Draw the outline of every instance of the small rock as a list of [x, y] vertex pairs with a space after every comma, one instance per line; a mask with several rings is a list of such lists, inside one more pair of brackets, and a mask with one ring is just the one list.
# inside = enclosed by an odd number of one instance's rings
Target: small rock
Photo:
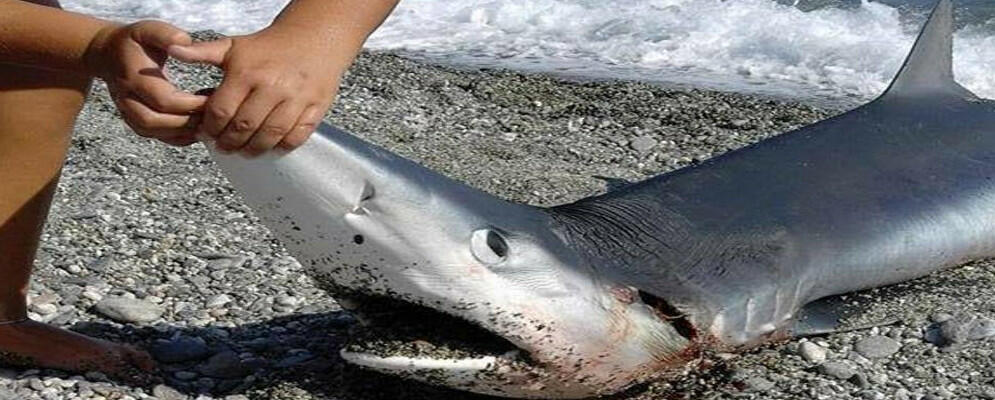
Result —
[[173, 374], [175, 378], [176, 378], [183, 381], [189, 381], [195, 379], [198, 375], [197, 373], [189, 371], [178, 371]]
[[854, 376], [857, 373], [850, 366], [842, 362], [830, 361], [822, 364], [818, 367], [818, 371], [823, 374], [832, 377], [842, 380], [847, 380]]
[[277, 363], [276, 366], [278, 368], [289, 368], [306, 362], [311, 360], [315, 358], [314, 354], [308, 353], [297, 353], [284, 358]]
[[954, 398], [956, 395], [945, 387], [941, 387], [936, 390], [936, 395], [942, 398]]
[[976, 319], [970, 323], [968, 334], [968, 340], [983, 340], [995, 336], [995, 320], [982, 317]]
[[250, 257], [238, 256], [230, 256], [226, 257], [209, 260], [207, 266], [212, 270], [224, 270], [242, 267], [251, 262]]
[[750, 377], [742, 381], [745, 387], [744, 390], [746, 392], [765, 392], [773, 388], [776, 385], [772, 382], [762, 377]]
[[883, 400], [887, 397], [884, 394], [873, 390], [866, 390], [859, 393], [862, 399], [869, 400]]
[[854, 348], [861, 356], [871, 359], [876, 359], [889, 357], [898, 352], [901, 348], [902, 344], [891, 338], [884, 336], [871, 336], [860, 340], [855, 344]]
[[189, 398], [187, 396], [172, 388], [168, 386], [160, 384], [154, 387], [152, 392], [153, 396], [155, 396], [157, 400], [185, 400]]
[[896, 390], [894, 394], [894, 400], [910, 400], [911, 398], [911, 394], [907, 389], [901, 388], [897, 390]]
[[243, 377], [251, 373], [250, 369], [244, 364], [236, 353], [229, 351], [225, 351], [212, 356], [206, 363], [199, 366], [198, 371], [203, 375], [214, 378], [229, 379]]
[[940, 312], [942, 313], [937, 313], [931, 316], [932, 321], [938, 323], [946, 322], [947, 321], [953, 318], [953, 315], [952, 315], [948, 313], [944, 313]]
[[84, 290], [81, 295], [83, 297], [91, 300], [95, 302], [98, 302], [103, 299], [103, 295], [95, 291], [91, 290]]
[[168, 363], [178, 363], [197, 360], [202, 360], [210, 355], [210, 351], [206, 343], [202, 338], [194, 337], [181, 336], [173, 340], [160, 342], [153, 346], [150, 351], [155, 358], [161, 362]]
[[122, 297], [115, 296], [111, 297], [106, 297], [96, 304], [95, 310], [101, 314], [109, 318], [120, 322], [133, 323], [149, 322], [157, 320], [163, 315], [164, 311], [162, 308], [152, 303], [141, 300]]
[[275, 301], [277, 304], [288, 307], [296, 307], [300, 301], [298, 299], [292, 296], [280, 296], [275, 299]]
[[809, 362], [817, 364], [824, 362], [826, 360], [827, 354], [826, 349], [812, 342], [804, 342], [799, 345], [798, 353], [802, 358]]
[[858, 388], [865, 389], [869, 388], [871, 385], [865, 374], [861, 373], [857, 373], [847, 380], [857, 386]]
[[216, 380], [208, 377], [202, 377], [196, 381], [196, 385], [202, 390], [210, 390], [216, 387]]
[[59, 308], [54, 304], [49, 303], [45, 304], [31, 304], [31, 310], [39, 314], [44, 316], [53, 314], [57, 312]]
[[652, 137], [646, 136], [636, 138], [629, 142], [629, 146], [634, 150], [640, 153], [644, 153], [648, 152], [658, 145], [657, 140]]
[[225, 305], [233, 301], [231, 297], [226, 294], [220, 294], [207, 299], [209, 300], [205, 303], [206, 308], [217, 308]]

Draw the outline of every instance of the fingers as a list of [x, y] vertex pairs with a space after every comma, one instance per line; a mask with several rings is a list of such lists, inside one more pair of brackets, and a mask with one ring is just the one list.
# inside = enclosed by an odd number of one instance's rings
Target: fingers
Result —
[[294, 102], [287, 102], [282, 103], [273, 110], [241, 151], [251, 157], [258, 156], [276, 147], [288, 134], [292, 132], [301, 113], [304, 109], [304, 105]]
[[188, 114], [202, 110], [208, 100], [207, 96], [200, 96], [181, 91], [163, 77], [143, 76], [134, 80], [130, 85], [130, 90], [143, 100], [150, 107], [159, 112], [177, 114]]
[[242, 149], [257, 132], [269, 114], [280, 104], [282, 99], [270, 91], [256, 90], [250, 94], [240, 106], [236, 114], [230, 121], [218, 138], [218, 145], [221, 150], [232, 151]]
[[184, 31], [167, 23], [158, 21], [144, 21], [135, 24], [131, 32], [132, 39], [145, 46], [151, 46], [160, 50], [165, 51], [172, 46], [186, 46], [192, 44], [192, 38]]
[[329, 105], [311, 105], [305, 109], [298, 119], [297, 123], [292, 131], [282, 139], [278, 145], [281, 149], [291, 150], [295, 149], [303, 145], [315, 130], [322, 119], [324, 112], [328, 109]]
[[171, 144], [182, 145], [186, 142], [184, 138], [191, 138], [195, 135], [192, 128], [195, 121], [193, 116], [160, 113], [152, 109], [133, 97], [128, 96], [120, 97], [115, 96], [118, 108], [127, 124], [140, 136], [157, 139]]
[[206, 98], [181, 91], [171, 84], [164, 74], [163, 67], [166, 56], [165, 49], [171, 46], [189, 45], [193, 41], [186, 32], [166, 23], [155, 21], [145, 21], [131, 25], [127, 35], [130, 41], [118, 43], [119, 53], [119, 74], [108, 81], [120, 91], [133, 93], [156, 111], [164, 113], [185, 114], [199, 111], [206, 102]]
[[220, 66], [223, 64], [231, 47], [233, 42], [229, 37], [207, 42], [200, 42], [187, 45], [176, 45], [168, 47], [167, 51], [170, 56], [187, 63], [205, 63]]
[[241, 105], [249, 94], [251, 88], [243, 83], [227, 77], [208, 100], [204, 107], [203, 120], [200, 125], [200, 131], [210, 137], [219, 138], [222, 133], [239, 111]]

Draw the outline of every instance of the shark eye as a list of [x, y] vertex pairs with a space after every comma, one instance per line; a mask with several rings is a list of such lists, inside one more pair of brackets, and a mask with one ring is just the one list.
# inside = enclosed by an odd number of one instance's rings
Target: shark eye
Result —
[[491, 265], [499, 263], [505, 260], [509, 252], [509, 248], [505, 239], [496, 231], [489, 229], [481, 229], [473, 232], [470, 245], [472, 253], [477, 260], [485, 264]]

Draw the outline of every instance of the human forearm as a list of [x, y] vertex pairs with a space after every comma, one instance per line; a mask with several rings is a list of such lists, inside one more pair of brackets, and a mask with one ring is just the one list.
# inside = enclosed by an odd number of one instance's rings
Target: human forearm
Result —
[[112, 23], [78, 14], [16, 0], [0, 0], [0, 63], [10, 63], [93, 74], [93, 68], [87, 60], [87, 51], [99, 33], [114, 26]]
[[314, 51], [324, 51], [335, 58], [348, 58], [342, 61], [349, 63], [359, 51], [367, 38], [386, 18], [397, 4], [399, 0], [293, 0], [278, 16], [272, 25], [267, 30], [294, 35], [294, 40], [305, 40], [315, 45]]

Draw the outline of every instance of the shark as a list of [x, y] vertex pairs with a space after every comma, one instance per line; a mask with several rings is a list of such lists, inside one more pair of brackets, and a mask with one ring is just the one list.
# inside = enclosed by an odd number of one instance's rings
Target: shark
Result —
[[[676, 377], [717, 352], [735, 352], [802, 335], [830, 332], [839, 327], [838, 310], [811, 310], [833, 296], [903, 282], [976, 259], [995, 256], [995, 102], [977, 97], [955, 81], [952, 68], [953, 4], [942, 0], [935, 7], [896, 78], [880, 97], [848, 112], [669, 173], [568, 204], [545, 208], [507, 201], [444, 176], [326, 123], [299, 150], [249, 159], [214, 152], [217, 163], [266, 226], [321, 285], [377, 334], [357, 334], [358, 342], [343, 347], [340, 355], [347, 362], [383, 373], [478, 393], [517, 398], [585, 398], [619, 392], [639, 382]], [[403, 344], [394, 348], [370, 345], [394, 330]]]

